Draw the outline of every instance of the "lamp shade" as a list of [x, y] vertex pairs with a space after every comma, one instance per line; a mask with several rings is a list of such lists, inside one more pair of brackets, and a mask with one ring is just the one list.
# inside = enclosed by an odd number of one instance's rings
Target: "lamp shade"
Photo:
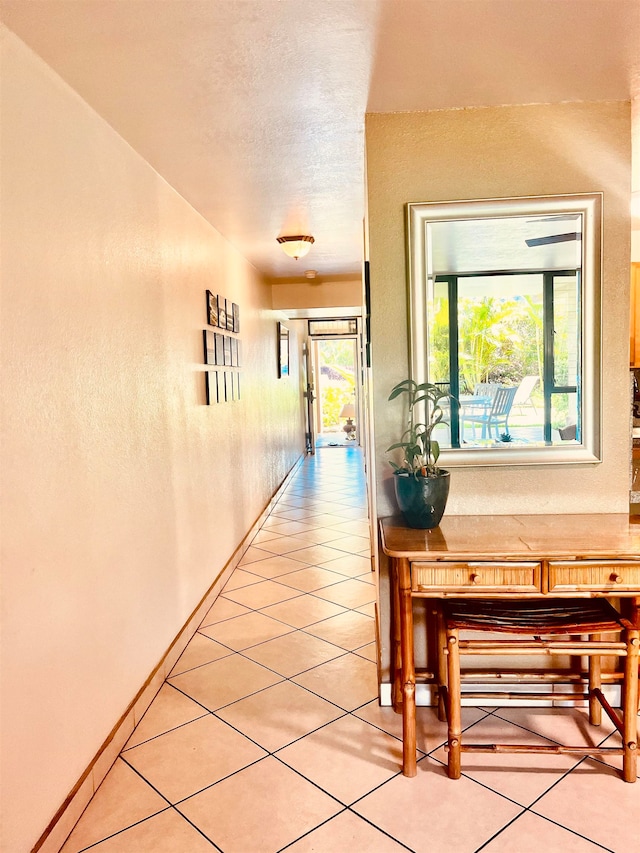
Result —
[[353, 403], [346, 403], [342, 408], [340, 414], [340, 418], [351, 419], [355, 418], [356, 414], [355, 411], [355, 407]]
[[299, 235], [297, 236], [286, 236], [278, 237], [277, 240], [281, 245], [284, 252], [288, 255], [296, 260], [307, 255], [315, 239], [311, 236]]

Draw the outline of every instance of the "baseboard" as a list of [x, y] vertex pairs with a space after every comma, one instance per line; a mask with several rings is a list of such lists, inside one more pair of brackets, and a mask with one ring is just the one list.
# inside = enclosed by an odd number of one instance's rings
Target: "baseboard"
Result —
[[106, 739], [33, 848], [31, 853], [58, 853], [81, 816], [95, 792], [117, 759], [124, 746], [198, 628], [251, 543], [256, 534], [272, 511], [305, 457], [300, 456], [270, 500], [205, 594], [167, 650], [131, 702]]

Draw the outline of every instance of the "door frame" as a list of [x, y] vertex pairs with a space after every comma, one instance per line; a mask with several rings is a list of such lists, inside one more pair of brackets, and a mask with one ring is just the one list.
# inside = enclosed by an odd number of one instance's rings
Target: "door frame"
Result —
[[312, 378], [311, 399], [311, 436], [315, 453], [315, 444], [318, 435], [322, 433], [321, 412], [320, 408], [321, 396], [319, 387], [318, 348], [317, 344], [324, 340], [352, 340], [354, 344], [355, 364], [354, 362], [355, 385], [356, 435], [355, 446], [365, 447], [363, 431], [364, 426], [363, 409], [363, 372], [362, 335], [360, 318], [356, 318], [357, 322], [357, 332], [347, 334], [331, 334], [307, 335], [307, 351], [310, 357], [309, 374]]

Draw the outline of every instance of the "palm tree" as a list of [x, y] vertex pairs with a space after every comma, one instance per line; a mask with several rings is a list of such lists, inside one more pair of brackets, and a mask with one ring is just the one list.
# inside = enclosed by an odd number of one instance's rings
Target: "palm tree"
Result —
[[505, 337], [510, 339], [512, 332], [513, 303], [485, 296], [481, 301], [464, 298], [459, 300], [459, 358], [460, 372], [468, 388], [472, 390], [478, 383], [490, 381], [492, 370], [508, 360], [504, 350]]

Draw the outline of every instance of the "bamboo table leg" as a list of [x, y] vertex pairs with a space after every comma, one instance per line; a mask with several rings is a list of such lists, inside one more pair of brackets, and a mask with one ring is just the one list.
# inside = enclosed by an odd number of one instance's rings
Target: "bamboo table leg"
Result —
[[399, 574], [396, 562], [393, 558], [391, 568], [391, 580], [393, 613], [392, 630], [392, 664], [393, 668], [392, 697], [392, 705], [396, 713], [401, 713], [403, 704], [402, 693], [402, 645], [400, 623], [400, 607]]
[[396, 582], [399, 593], [399, 606], [400, 640], [402, 664], [403, 730], [403, 775], [413, 777], [417, 775], [416, 762], [416, 720], [414, 646], [413, 641], [413, 619], [410, 572], [410, 564], [407, 558], [396, 558], [396, 565], [397, 575]]

